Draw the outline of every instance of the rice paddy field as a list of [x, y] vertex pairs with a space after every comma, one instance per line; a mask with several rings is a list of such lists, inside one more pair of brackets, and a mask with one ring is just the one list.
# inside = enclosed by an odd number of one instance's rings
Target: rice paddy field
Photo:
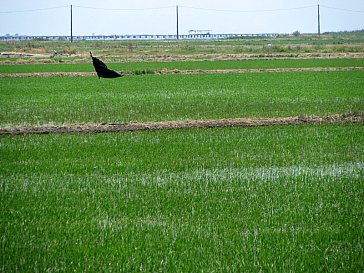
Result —
[[328, 72], [253, 73], [236, 74], [158, 75], [131, 76], [112, 81], [103, 79], [99, 81], [96, 76], [90, 77], [4, 78], [0, 79], [3, 90], [0, 95], [1, 104], [0, 123], [3, 127], [21, 125], [120, 122], [210, 119], [245, 117], [274, 117], [316, 115], [328, 115], [363, 111], [364, 101], [363, 95], [364, 71], [334, 71]]
[[[152, 74], [159, 71], [166, 70], [188, 70], [241, 69], [264, 69], [287, 68], [323, 68], [350, 67], [364, 67], [364, 58], [351, 59], [343, 58], [341, 59], [305, 59], [277, 60], [242, 60], [238, 61], [234, 60], [210, 61], [156, 62], [143, 62], [111, 63], [110, 67], [127, 73]], [[8, 74], [13, 73], [68, 72], [90, 72], [95, 71], [91, 63], [67, 63], [63, 64], [51, 63], [39, 63], [37, 64], [16, 64], [0, 65], [0, 73]]]
[[[38, 134], [0, 135], [0, 229], [1, 235], [0, 272], [360, 272], [364, 271], [364, 123], [335, 123], [190, 129], [106, 133]], [[219, 61], [199, 62], [167, 62], [111, 63], [110, 67], [125, 71], [175, 69], [183, 70], [262, 69], [259, 73], [196, 74], [142, 75], [131, 74], [114, 80], [99, 79], [95, 76], [73, 77], [0, 77], [0, 129], [21, 126], [177, 121], [241, 118], [262, 118], [353, 114], [364, 116], [364, 70], [331, 71], [265, 72], [269, 68], [336, 67], [363, 68], [363, 58], [328, 59]], [[0, 74], [47, 72], [92, 72], [92, 66], [83, 62], [68, 64], [19, 64], [0, 64]]]

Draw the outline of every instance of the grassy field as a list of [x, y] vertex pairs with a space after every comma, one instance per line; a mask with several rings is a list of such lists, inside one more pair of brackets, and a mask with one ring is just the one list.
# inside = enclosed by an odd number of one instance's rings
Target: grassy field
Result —
[[259, 73], [216, 75], [158, 75], [125, 77], [113, 81], [99, 80], [95, 77], [31, 78], [1, 78], [0, 83], [3, 88], [0, 94], [0, 126], [47, 124], [91, 123], [114, 122], [177, 120], [194, 119], [212, 119], [242, 117], [275, 117], [307, 115], [322, 115], [363, 112], [364, 99], [363, 95], [364, 71], [338, 71], [336, 72], [301, 72], [279, 73]]
[[[33, 41], [11, 42], [4, 42], [0, 43], [0, 51], [18, 51], [40, 53], [51, 53], [55, 50], [61, 54], [88, 53], [90, 50], [102, 53], [107, 51], [113, 54], [158, 54], [163, 53], [176, 54], [215, 53], [219, 54], [242, 53], [254, 53], [275, 52], [279, 53], [286, 52], [290, 53], [295, 52], [304, 52], [308, 53], [313, 52], [362, 52], [364, 41], [364, 31], [360, 31], [352, 33], [323, 34], [319, 37], [316, 35], [303, 35], [296, 37], [289, 35], [283, 35], [276, 37], [268, 38], [264, 37], [216, 40], [201, 40], [187, 41], [183, 40], [177, 41], [171, 40], [163, 41], [79, 41], [71, 44], [67, 41]], [[268, 43], [272, 46], [267, 47]]]
[[86, 272], [95, 271], [189, 272], [204, 271], [275, 271], [317, 272], [338, 271], [362, 271], [363, 243], [363, 162], [364, 136], [362, 125], [334, 125], [212, 129], [128, 133], [122, 134], [20, 136], [0, 138], [1, 194], [2, 271], [68, 271]]
[[[171, 62], [144, 62], [110, 63], [109, 66], [117, 70], [125, 72], [141, 72], [150, 73], [166, 69], [171, 70], [175, 69], [182, 70], [191, 70], [240, 69], [261, 69], [284, 68], [307, 68], [330, 67], [364, 67], [364, 58], [359, 58], [357, 59], [301, 59], [279, 60], [251, 60], [235, 61], [231, 60], [217, 61]], [[91, 62], [87, 63], [65, 64], [24, 64], [0, 65], [0, 73], [25, 73], [48, 72], [93, 72], [94, 70]]]
[[[167, 130], [148, 132], [0, 136], [0, 229], [1, 235], [0, 272], [297, 272], [363, 272], [364, 242], [364, 124], [342, 124], [290, 125], [264, 127]], [[114, 80], [99, 80], [95, 77], [0, 78], [0, 128], [24, 125], [54, 125], [88, 123], [120, 123], [134, 121], [158, 121], [218, 119], [241, 117], [277, 117], [355, 113], [361, 115], [364, 111], [364, 71], [301, 72], [125, 76]], [[97, 54], [144, 54], [148, 51], [156, 56], [169, 51], [178, 54], [197, 54], [210, 47], [223, 54], [251, 46], [264, 52], [266, 39], [181, 42], [142, 42], [133, 46], [125, 42], [76, 42], [75, 52], [85, 52], [90, 48], [98, 50]], [[112, 68], [125, 71], [155, 71], [163, 69], [223, 69], [309, 67], [363, 67], [363, 59], [320, 59], [292, 60], [254, 60], [244, 61], [117, 63], [109, 64]], [[321, 37], [302, 37], [295, 39], [281, 37], [274, 41], [277, 47], [305, 48], [331, 51], [334, 46], [354, 46], [356, 50], [362, 47], [361, 36]], [[0, 73], [92, 71], [91, 64], [77, 63], [73, 64], [48, 64], [0, 65]], [[26, 52], [29, 48], [47, 52], [57, 48], [66, 50], [63, 42], [32, 42], [28, 44], [0, 44], [0, 50], [13, 49]]]

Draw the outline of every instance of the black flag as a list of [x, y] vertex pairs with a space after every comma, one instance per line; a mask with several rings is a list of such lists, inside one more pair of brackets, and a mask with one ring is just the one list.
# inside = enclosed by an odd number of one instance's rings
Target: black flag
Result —
[[121, 73], [107, 68], [106, 64], [97, 58], [92, 56], [92, 53], [90, 52], [91, 57], [92, 57], [93, 65], [99, 78], [103, 77], [104, 78], [115, 78], [123, 76], [124, 74]]

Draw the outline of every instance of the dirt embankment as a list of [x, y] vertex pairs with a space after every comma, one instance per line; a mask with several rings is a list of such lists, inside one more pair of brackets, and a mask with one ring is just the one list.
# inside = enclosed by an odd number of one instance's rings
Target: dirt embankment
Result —
[[[216, 74], [239, 73], [261, 73], [284, 72], [305, 72], [309, 71], [313, 72], [328, 71], [345, 71], [360, 70], [364, 70], [364, 67], [318, 67], [314, 68], [283, 68], [261, 69], [235, 69], [213, 70], [180, 70], [176, 69], [172, 70], [167, 70], [151, 71], [146, 74], [158, 75], [167, 74]], [[22, 78], [37, 77], [41, 78], [46, 77], [73, 77], [92, 76], [96, 76], [96, 72], [44, 72], [40, 73], [18, 73], [0, 74], [0, 78]], [[126, 72], [125, 75], [133, 75], [133, 72]]]
[[[291, 59], [326, 59], [349, 58], [364, 58], [364, 52], [328, 52], [330, 53], [316, 52], [307, 53], [293, 52], [288, 53], [282, 52], [278, 53], [274, 52], [269, 53], [265, 52], [255, 53], [195, 53], [187, 54], [179, 53], [173, 54], [169, 52], [152, 54], [149, 52], [127, 52], [127, 54], [116, 54], [104, 52], [99, 52], [104, 54], [103, 60], [107, 62], [115, 62], [115, 60], [122, 62], [173, 62], [196, 61], [210, 61], [233, 60], [268, 60]], [[52, 63], [89, 63], [90, 61], [89, 52], [73, 54], [61, 54], [33, 52], [33, 50], [28, 52], [0, 52], [0, 58], [4, 64], [9, 64]], [[9, 58], [20, 58], [15, 61]]]
[[175, 121], [153, 122], [134, 122], [118, 124], [114, 123], [90, 124], [81, 124], [59, 125], [26, 126], [14, 127], [0, 128], [0, 135], [42, 134], [48, 134], [55, 133], [59, 134], [70, 133], [90, 133], [113, 132], [151, 131], [157, 130], [176, 129], [207, 128], [240, 127], [268, 126], [279, 125], [317, 124], [338, 123], [364, 123], [364, 115], [345, 114], [347, 115], [317, 116], [295, 117], [269, 118], [240, 118], [230, 119], [208, 120], [185, 120]]

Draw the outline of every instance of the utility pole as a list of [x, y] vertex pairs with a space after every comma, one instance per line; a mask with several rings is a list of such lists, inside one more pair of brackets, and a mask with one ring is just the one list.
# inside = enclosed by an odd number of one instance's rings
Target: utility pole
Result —
[[70, 5], [70, 12], [71, 18], [70, 16], [71, 20], [71, 44], [73, 41], [73, 25], [72, 27], [73, 22], [72, 7], [72, 5]]
[[318, 4], [318, 34], [320, 37], [321, 32], [320, 34], [320, 7]]
[[177, 41], [179, 38], [179, 18], [178, 9], [178, 5], [176, 5], [176, 23], [177, 37]]

